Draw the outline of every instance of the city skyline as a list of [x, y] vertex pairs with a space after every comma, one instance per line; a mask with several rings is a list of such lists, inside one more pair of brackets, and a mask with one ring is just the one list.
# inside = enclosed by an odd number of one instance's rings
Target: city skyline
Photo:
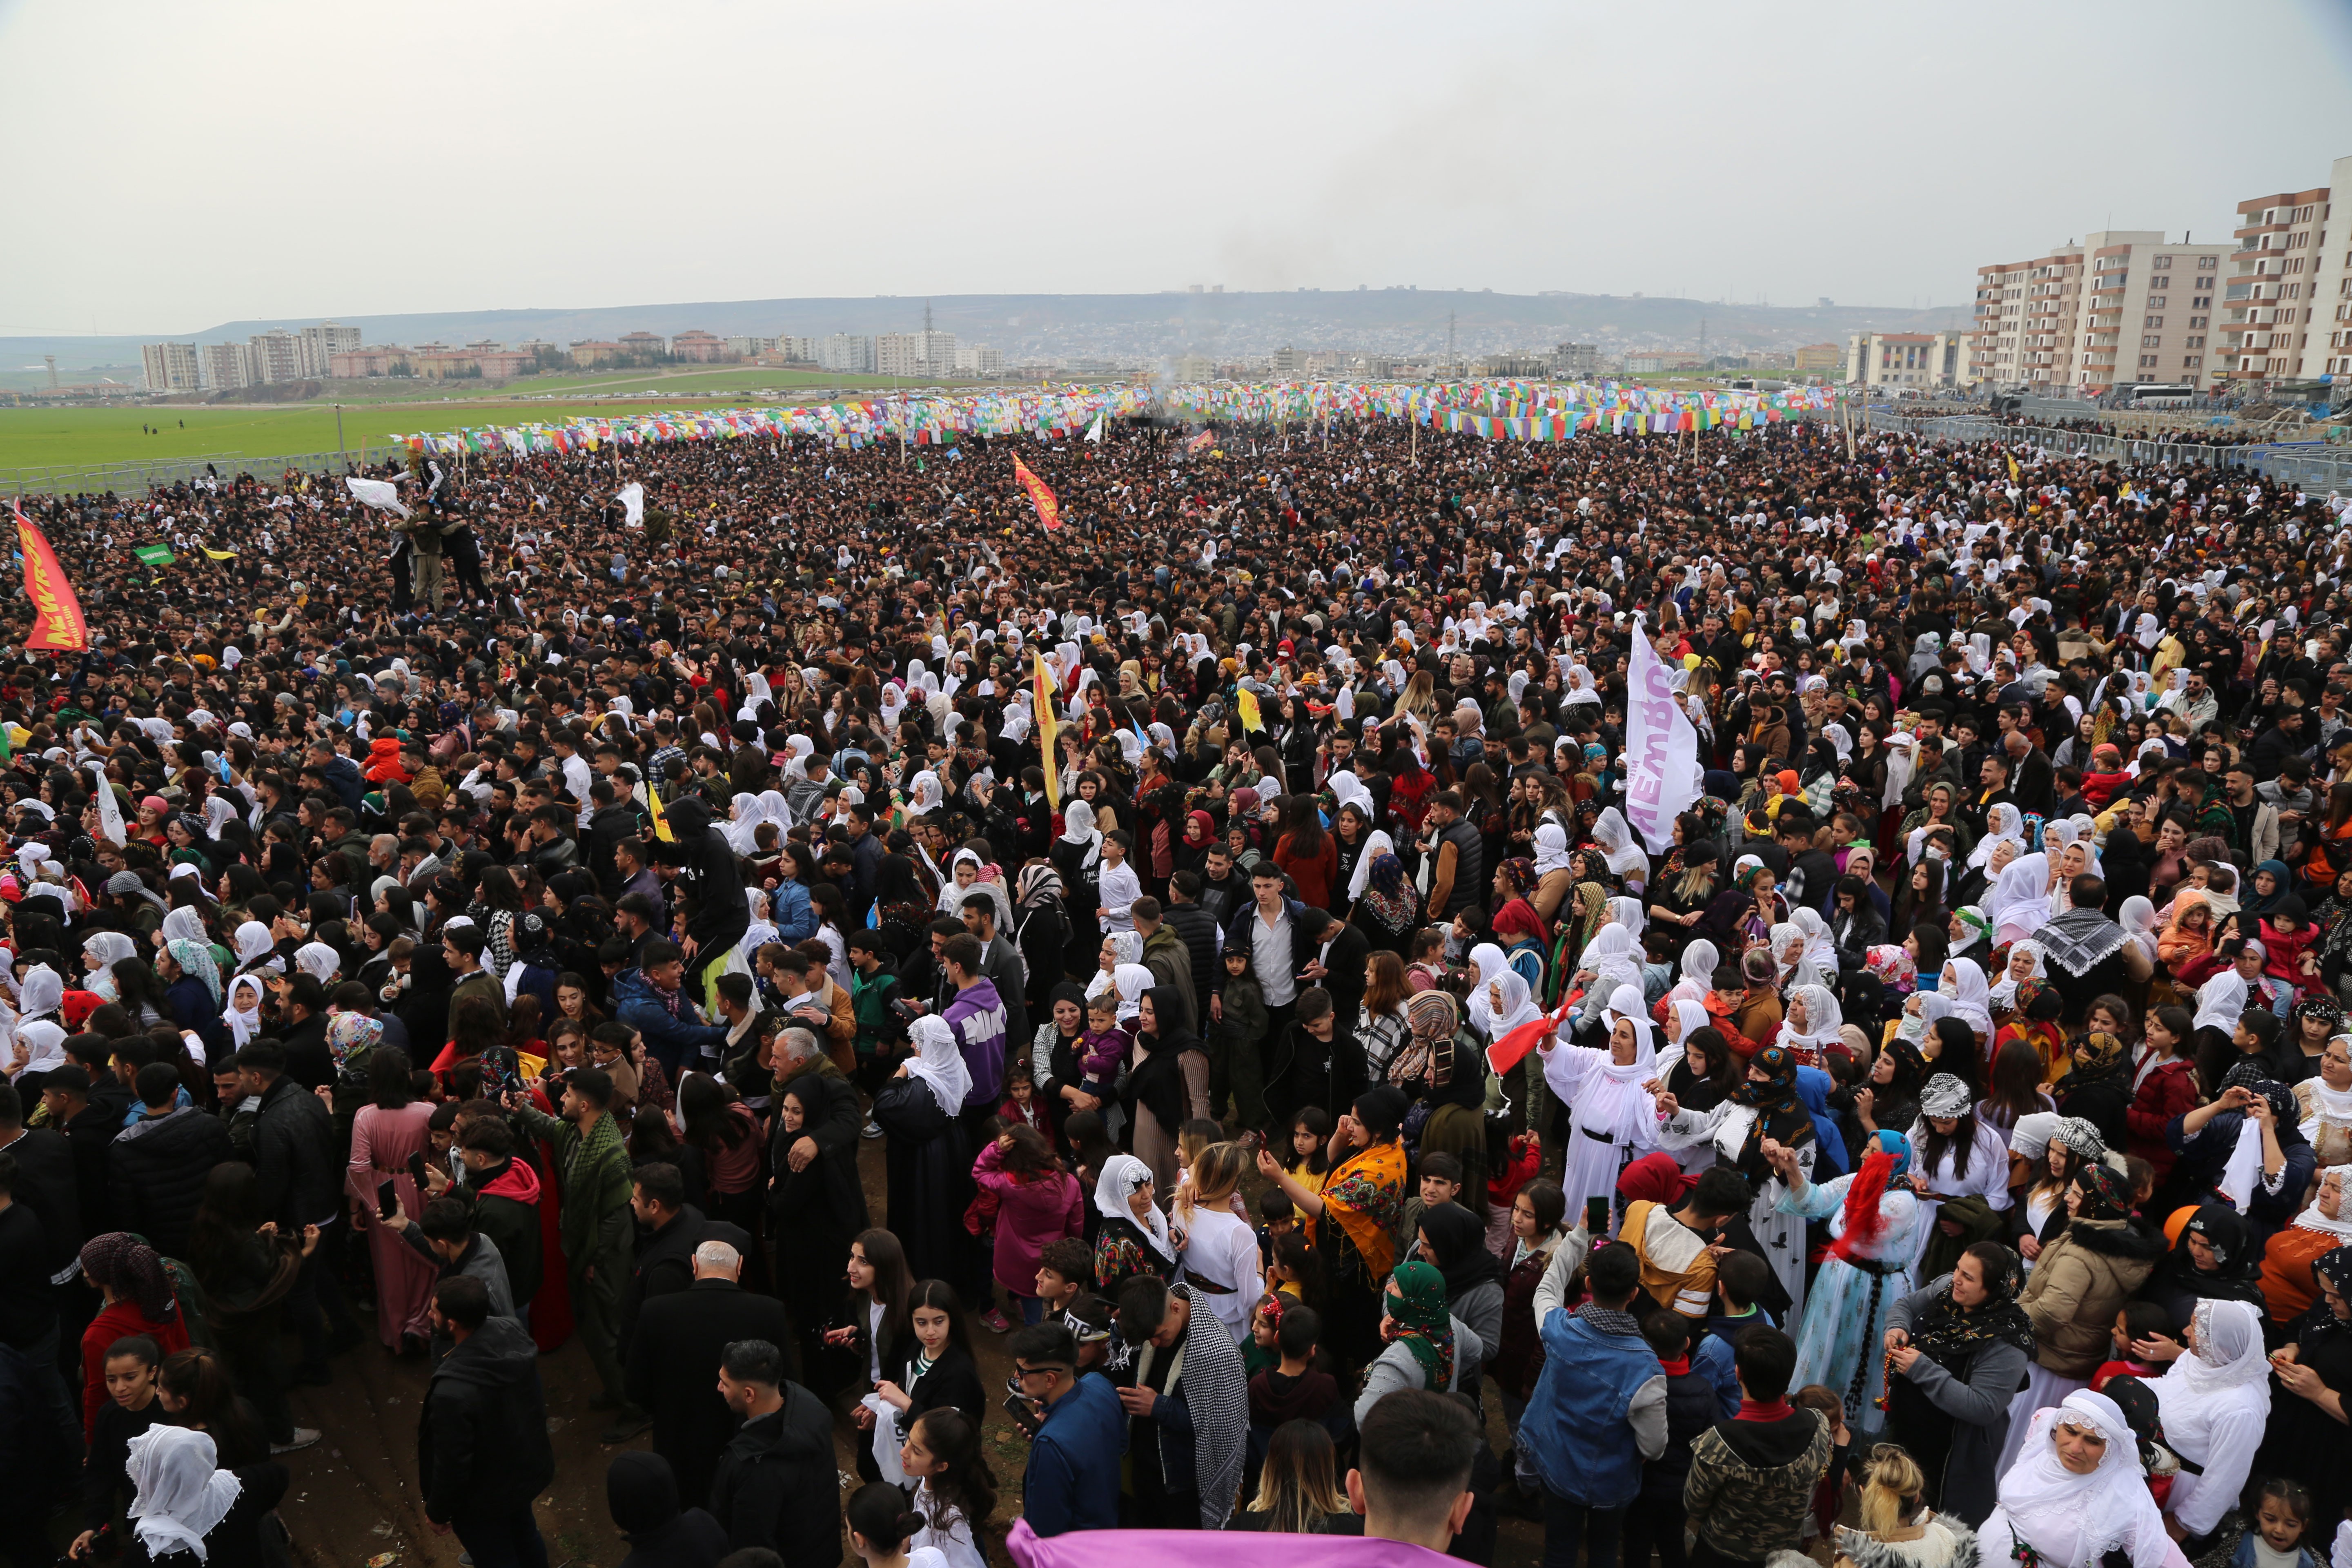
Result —
[[[1987, 258], [2036, 256], [2085, 226], [2222, 236], [2246, 191], [2305, 188], [2326, 174], [2294, 142], [2072, 90], [2074, 63], [2090, 53], [2149, 104], [2198, 101], [2210, 58], [2188, 41], [2214, 20], [2200, 0], [2140, 6], [2119, 29], [2109, 8], [1936, 12], [1836, 5], [1765, 13], [1721, 7], [1664, 51], [1646, 19], [1601, 6], [1487, 8], [1437, 26], [1408, 8], [1204, 9], [1181, 30], [1151, 17], [1043, 6], [1015, 17], [931, 15], [911, 40], [885, 16], [775, 13], [717, 2], [658, 14], [588, 3], [551, 29], [515, 11], [425, 4], [394, 34], [330, 9], [246, 4], [196, 13], [132, 4], [131, 16], [21, 0], [0, 4], [0, 79], [20, 112], [0, 135], [0, 168], [19, 232], [43, 237], [0, 257], [0, 336], [184, 336], [198, 322], [476, 310], [488, 303], [937, 293], [1150, 293], [1201, 282], [1255, 292], [1387, 286], [1796, 302], [1817, 298], [1965, 309]], [[2340, 7], [2304, 3], [2274, 16], [2274, 101], [2340, 102], [2352, 74], [2352, 26]], [[213, 68], [335, 70], [362, 73], [339, 94], [196, 98], [160, 137], [149, 117], [75, 114], [94, 101], [172, 101], [171, 84]], [[400, 84], [427, 81], [465, 113], [427, 118]], [[2038, 47], [2019, 58], [2003, 14], [2033, 26]], [[1916, 91], [1920, 71], [1968, 93]]]

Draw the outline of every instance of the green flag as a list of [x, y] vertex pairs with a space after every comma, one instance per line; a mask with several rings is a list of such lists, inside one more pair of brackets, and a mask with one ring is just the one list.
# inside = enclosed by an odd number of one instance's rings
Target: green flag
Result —
[[175, 558], [173, 552], [167, 546], [159, 543], [135, 547], [134, 554], [143, 562], [153, 566], [167, 566], [174, 563]]

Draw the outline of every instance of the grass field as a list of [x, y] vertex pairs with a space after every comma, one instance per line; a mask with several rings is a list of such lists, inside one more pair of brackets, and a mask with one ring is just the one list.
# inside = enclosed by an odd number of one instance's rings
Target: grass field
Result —
[[[177, 405], [113, 408], [0, 408], [0, 472], [39, 466], [89, 465], [204, 458], [220, 454], [256, 458], [337, 451], [337, 411], [324, 402], [292, 405]], [[735, 405], [704, 392], [664, 385], [659, 396], [635, 401], [451, 399], [444, 402], [345, 405], [341, 413], [342, 446], [351, 448], [399, 435], [485, 426], [548, 423], [589, 414], [605, 416], [669, 408]]]

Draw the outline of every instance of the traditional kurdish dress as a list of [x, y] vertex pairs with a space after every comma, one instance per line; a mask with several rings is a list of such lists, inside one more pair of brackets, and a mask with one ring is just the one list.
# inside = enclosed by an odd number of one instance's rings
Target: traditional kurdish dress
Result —
[[1799, 1333], [1795, 1384], [1822, 1384], [1839, 1392], [1848, 1425], [1874, 1432], [1885, 1420], [1877, 1404], [1885, 1389], [1883, 1342], [1892, 1308], [1913, 1289], [1911, 1262], [1924, 1208], [1911, 1192], [1895, 1184], [1908, 1172], [1909, 1142], [1901, 1134], [1881, 1130], [1869, 1148], [1859, 1172], [1780, 1196], [1779, 1208], [1809, 1220], [1827, 1220], [1832, 1242], [1806, 1301]]

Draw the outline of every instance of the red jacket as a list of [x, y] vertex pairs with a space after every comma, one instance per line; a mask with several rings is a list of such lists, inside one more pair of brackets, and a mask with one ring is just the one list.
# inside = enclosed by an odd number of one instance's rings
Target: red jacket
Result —
[[2159, 1186], [2168, 1175], [2177, 1157], [2166, 1140], [2166, 1127], [2174, 1119], [2199, 1106], [2200, 1095], [2193, 1064], [2189, 1058], [2173, 1058], [2156, 1067], [2141, 1083], [2126, 1114], [2127, 1152], [2149, 1161]]

